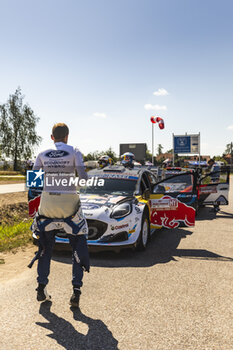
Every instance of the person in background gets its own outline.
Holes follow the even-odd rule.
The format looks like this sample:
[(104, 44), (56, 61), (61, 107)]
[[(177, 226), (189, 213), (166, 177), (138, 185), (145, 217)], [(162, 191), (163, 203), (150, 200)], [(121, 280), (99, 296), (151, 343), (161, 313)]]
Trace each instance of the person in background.
[[(210, 173), (211, 184), (212, 183), (219, 183), (220, 177), (220, 166), (216, 163), (215, 163), (214, 159), (210, 159), (208, 162), (208, 170)], [(215, 203), (217, 204), (214, 204), (214, 207), (212, 211), (214, 211), (216, 214), (219, 210), (220, 211), (219, 203)]]
[(208, 171), (214, 174), (210, 174), (211, 181), (214, 183), (215, 182), (219, 182), (220, 174), (220, 166), (216, 163), (215, 163), (214, 159), (210, 159), (208, 162)]

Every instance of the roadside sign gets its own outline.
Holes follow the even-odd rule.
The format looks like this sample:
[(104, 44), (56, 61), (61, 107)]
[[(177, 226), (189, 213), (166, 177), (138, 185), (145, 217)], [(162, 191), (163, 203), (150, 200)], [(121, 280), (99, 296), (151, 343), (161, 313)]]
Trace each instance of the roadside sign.
[(174, 153), (190, 153), (191, 149), (190, 138), (190, 136), (174, 136)]
[(187, 154), (188, 153), (199, 154), (200, 152), (200, 134), (196, 134), (192, 135), (173, 135), (174, 154), (175, 153), (180, 154), (178, 153), (183, 153)]

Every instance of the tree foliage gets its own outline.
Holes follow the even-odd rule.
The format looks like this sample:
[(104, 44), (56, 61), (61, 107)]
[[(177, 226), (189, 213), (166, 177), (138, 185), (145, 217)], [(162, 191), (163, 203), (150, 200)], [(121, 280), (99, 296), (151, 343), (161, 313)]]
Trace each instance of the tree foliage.
[(146, 161), (150, 161), (151, 163), (152, 159), (152, 153), (148, 150), (146, 150)]
[(226, 145), (226, 149), (224, 153), (226, 154), (230, 154), (233, 155), (233, 143), (230, 143)]
[(162, 151), (164, 147), (160, 144), (158, 144), (157, 151), (157, 155), (159, 155), (163, 153)]
[(115, 152), (113, 151), (111, 147), (105, 151), (95, 151), (91, 153), (89, 153), (85, 156), (83, 157), (84, 159), (84, 161), (94, 160), (98, 160), (101, 156), (106, 155), (107, 155), (112, 158), (115, 163), (118, 159)]
[(115, 163), (118, 159), (116, 154), (112, 149), (110, 146), (109, 149), (103, 154), (105, 154), (112, 158)]
[(215, 156), (213, 157), (214, 161), (220, 161), (224, 163), (226, 165), (227, 165), (227, 161), (221, 156)]
[(83, 159), (84, 161), (97, 160), (99, 159), (101, 152), (95, 151), (93, 152), (91, 152), (86, 155), (83, 155)]
[(24, 160), (28, 157), (30, 158), (33, 153), (33, 147), (37, 145), (41, 142), (42, 138), (36, 134), (35, 128), (39, 119), (35, 115), (31, 107), (27, 104), (23, 104), (24, 97), (21, 92), (21, 88), (17, 88), (14, 94), (10, 95), (6, 103), (1, 105), (0, 106), (0, 149), (2, 154), (12, 159), (14, 163), (14, 170), (18, 169), (18, 164), (20, 160)]

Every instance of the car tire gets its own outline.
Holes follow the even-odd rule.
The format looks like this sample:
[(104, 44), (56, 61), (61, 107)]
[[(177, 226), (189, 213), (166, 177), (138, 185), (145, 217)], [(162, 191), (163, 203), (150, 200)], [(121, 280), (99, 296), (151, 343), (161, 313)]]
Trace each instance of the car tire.
[(138, 251), (142, 251), (146, 249), (150, 236), (150, 224), (148, 216), (144, 213), (142, 218), (141, 229), (136, 245), (136, 250)]

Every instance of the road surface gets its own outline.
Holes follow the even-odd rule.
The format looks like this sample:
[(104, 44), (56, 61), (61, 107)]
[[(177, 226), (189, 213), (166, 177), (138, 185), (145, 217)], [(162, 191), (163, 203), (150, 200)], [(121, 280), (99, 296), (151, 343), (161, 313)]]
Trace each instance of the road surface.
[(80, 306), (81, 311), (71, 311), (68, 304), (71, 293), (71, 262), (70, 253), (58, 252), (53, 256), (50, 278), (48, 289), (52, 296), (52, 303), (47, 302), (40, 305), (36, 300), (36, 265), (31, 270), (26, 267), (35, 249), (31, 247), (14, 255), (6, 255), (6, 264), (0, 266), (0, 349), (7, 350), (17, 349), (34, 350), (60, 349), (75, 350), (191, 350), (231, 350), (233, 342), (232, 334), (233, 306), (232, 298), (233, 236), (233, 190), (231, 187), (230, 198), (230, 205), (225, 207), (217, 215), (210, 212), (208, 208), (203, 209), (198, 216), (195, 228), (191, 229), (160, 230), (152, 239), (146, 251), (141, 253), (127, 251), (119, 253), (91, 254), (91, 270), (89, 274), (85, 273)]
[(8, 184), (0, 185), (0, 194), (13, 193), (19, 192), (23, 192), (29, 190), (26, 187), (25, 183), (21, 183), (17, 184)]

